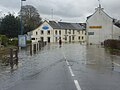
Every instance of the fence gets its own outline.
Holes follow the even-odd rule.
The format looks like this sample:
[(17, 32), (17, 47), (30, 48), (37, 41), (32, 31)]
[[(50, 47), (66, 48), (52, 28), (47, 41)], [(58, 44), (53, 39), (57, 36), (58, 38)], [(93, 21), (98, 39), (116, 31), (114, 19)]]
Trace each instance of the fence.
[[(5, 48), (1, 50), (0, 48), (0, 63), (3, 65), (8, 66), (8, 64), (11, 68), (12, 70), (14, 66), (14, 65), (18, 66), (18, 48)], [(39, 51), (42, 49), (40, 48), (42, 48), (48, 43), (46, 42), (42, 42), (40, 41), (36, 43), (32, 43), (28, 45), (30, 48), (30, 55), (34, 54)]]
[(43, 48), (47, 43), (48, 42), (44, 42), (40, 41), (36, 43), (32, 43), (28, 46), (30, 46), (30, 55), (34, 54), (41, 50), (41, 48)]
[(18, 63), (18, 49), (16, 48), (8, 48), (0, 50), (0, 63), (7, 66), (9, 65), (11, 68), (12, 70), (15, 64), (17, 67)]

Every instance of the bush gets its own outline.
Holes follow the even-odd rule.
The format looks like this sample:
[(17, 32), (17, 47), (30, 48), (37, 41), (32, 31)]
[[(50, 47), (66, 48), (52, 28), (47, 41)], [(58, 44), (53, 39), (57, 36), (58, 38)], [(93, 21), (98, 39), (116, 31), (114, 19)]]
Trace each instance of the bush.
[(104, 46), (112, 49), (119, 49), (120, 51), (120, 40), (116, 40), (108, 39), (110, 40), (105, 40), (104, 42)]
[(18, 39), (16, 38), (12, 39), (9, 40), (9, 45), (16, 46), (18, 46)]
[(8, 44), (9, 39), (4, 35), (0, 35), (0, 37), (1, 45), (5, 46), (9, 45)]
[(31, 44), (33, 42), (31, 40), (27, 40), (27, 44)]
[[(13, 38), (15, 39), (9, 40), (9, 45), (18, 46), (18, 38)], [(26, 43), (29, 44), (33, 41), (30, 40), (27, 40)]]

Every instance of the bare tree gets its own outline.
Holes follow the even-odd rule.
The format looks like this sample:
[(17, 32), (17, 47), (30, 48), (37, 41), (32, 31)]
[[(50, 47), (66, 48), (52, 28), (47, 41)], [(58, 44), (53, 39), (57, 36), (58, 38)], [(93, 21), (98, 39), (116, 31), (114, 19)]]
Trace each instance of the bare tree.
[(36, 28), (40, 25), (41, 21), (41, 18), (36, 8), (31, 5), (25, 5), (27, 6), (22, 6), (22, 8), (20, 12), (21, 12), (20, 15), (22, 15), (22, 19), (24, 28), (24, 33), (25, 33), (32, 30)]

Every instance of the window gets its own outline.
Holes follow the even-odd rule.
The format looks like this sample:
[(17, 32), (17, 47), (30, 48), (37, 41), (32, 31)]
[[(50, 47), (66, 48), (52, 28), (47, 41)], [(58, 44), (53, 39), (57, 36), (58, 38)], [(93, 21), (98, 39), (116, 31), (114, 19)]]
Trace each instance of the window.
[(56, 36), (57, 34), (57, 29), (55, 32)]
[(44, 31), (42, 29), (41, 34), (44, 34)]
[(36, 32), (36, 36), (38, 33), (39, 32)]
[(32, 38), (32, 40), (35, 40), (35, 38)]
[(73, 34), (75, 34), (75, 30), (73, 30)]
[(84, 39), (83, 35), (82, 37), (82, 41)]
[(80, 41), (80, 36), (78, 38)]
[(67, 36), (65, 36), (65, 42), (67, 40)]
[(67, 34), (67, 29), (65, 29), (65, 34)]
[(69, 34), (71, 34), (71, 30), (69, 30)]
[(73, 35), (72, 40), (74, 40), (74, 36)]
[(50, 30), (49, 31), (48, 29), (47, 34), (50, 35)]
[(61, 35), (61, 31), (59, 31), (59, 35)]

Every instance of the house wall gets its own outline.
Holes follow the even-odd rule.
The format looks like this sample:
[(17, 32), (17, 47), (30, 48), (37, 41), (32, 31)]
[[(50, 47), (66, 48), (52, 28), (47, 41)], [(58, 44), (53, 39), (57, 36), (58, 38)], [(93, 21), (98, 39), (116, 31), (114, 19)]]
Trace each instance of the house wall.
[[(41, 26), (34, 30), (33, 30), (31, 34), (32, 34), (31, 37), (32, 39), (36, 39), (31, 41), (34, 43), (40, 41), (41, 41), (41, 37), (43, 37), (45, 42), (46, 40), (48, 43), (48, 37), (50, 37), (50, 42), (58, 42), (60, 37), (61, 37), (63, 43), (64, 42), (80, 42), (78, 41), (83, 42), (85, 42), (85, 38), (86, 40), (85, 35), (85, 30), (74, 30), (74, 34), (73, 35), (73, 30), (67, 30), (67, 34), (66, 35), (66, 30), (64, 29), (54, 29), (46, 22), (44, 22)], [(50, 29), (46, 29), (46, 30), (42, 28), (47, 25), (49, 28)], [(48, 35), (48, 31), (50, 31), (50, 35)], [(65, 35), (67, 39), (65, 41)], [(45, 32), (42, 34), (41, 31)], [(72, 31), (71, 32), (71, 33), (68, 32)], [(59, 32), (61, 32), (61, 36), (60, 33)], [(57, 30), (57, 35), (56, 33)], [(74, 39), (73, 37), (74, 35)]]
[[(31, 41), (33, 42), (37, 42), (42, 40), (40, 39), (43, 38), (43, 41), (48, 41), (48, 37), (50, 37), (50, 42), (53, 42), (53, 32), (54, 34), (53, 29), (47, 22), (44, 22), (41, 26), (34, 30), (32, 32), (31, 38), (35, 38), (36, 39)], [(44, 25), (45, 27), (46, 25), (50, 28), (46, 29), (43, 29)], [(48, 34), (48, 31), (50, 31), (50, 34)], [(43, 35), (42, 33), (43, 31)]]
[[(87, 37), (88, 41), (87, 39), (88, 44), (92, 43), (93, 44), (101, 44), (101, 43), (105, 41), (103, 40), (110, 39), (112, 38), (112, 32), (113, 24), (112, 26), (113, 22), (112, 24), (112, 18), (111, 18), (104, 12), (102, 8), (97, 8), (96, 11), (92, 16), (93, 17), (90, 17), (87, 21)], [(101, 28), (90, 28), (90, 26), (101, 26)], [(93, 32), (95, 34), (93, 35), (88, 35), (89, 32)]]
[[(58, 42), (60, 37), (61, 38), (62, 42), (79, 42), (80, 41), (80, 42), (85, 42), (85, 40), (86, 38), (85, 38), (85, 30), (79, 30), (79, 32), (78, 32), (78, 30), (74, 30), (74, 33), (73, 33), (73, 30), (64, 30), (64, 29), (61, 29), (61, 30), (60, 29), (54, 29), (54, 35), (53, 36), (54, 36), (54, 42)], [(61, 35), (59, 34), (59, 31), (61, 31)], [(57, 35), (55, 33), (57, 31)], [(80, 39), (77, 38), (80, 37)], [(58, 40), (56, 40), (56, 37)], [(66, 32), (68, 33), (66, 34)], [(83, 37), (83, 40), (82, 37)], [(70, 33), (71, 32), (71, 33)], [(80, 33), (79, 32), (80, 32)]]
[(114, 25), (113, 26), (113, 39), (119, 39), (120, 41), (120, 28)]

